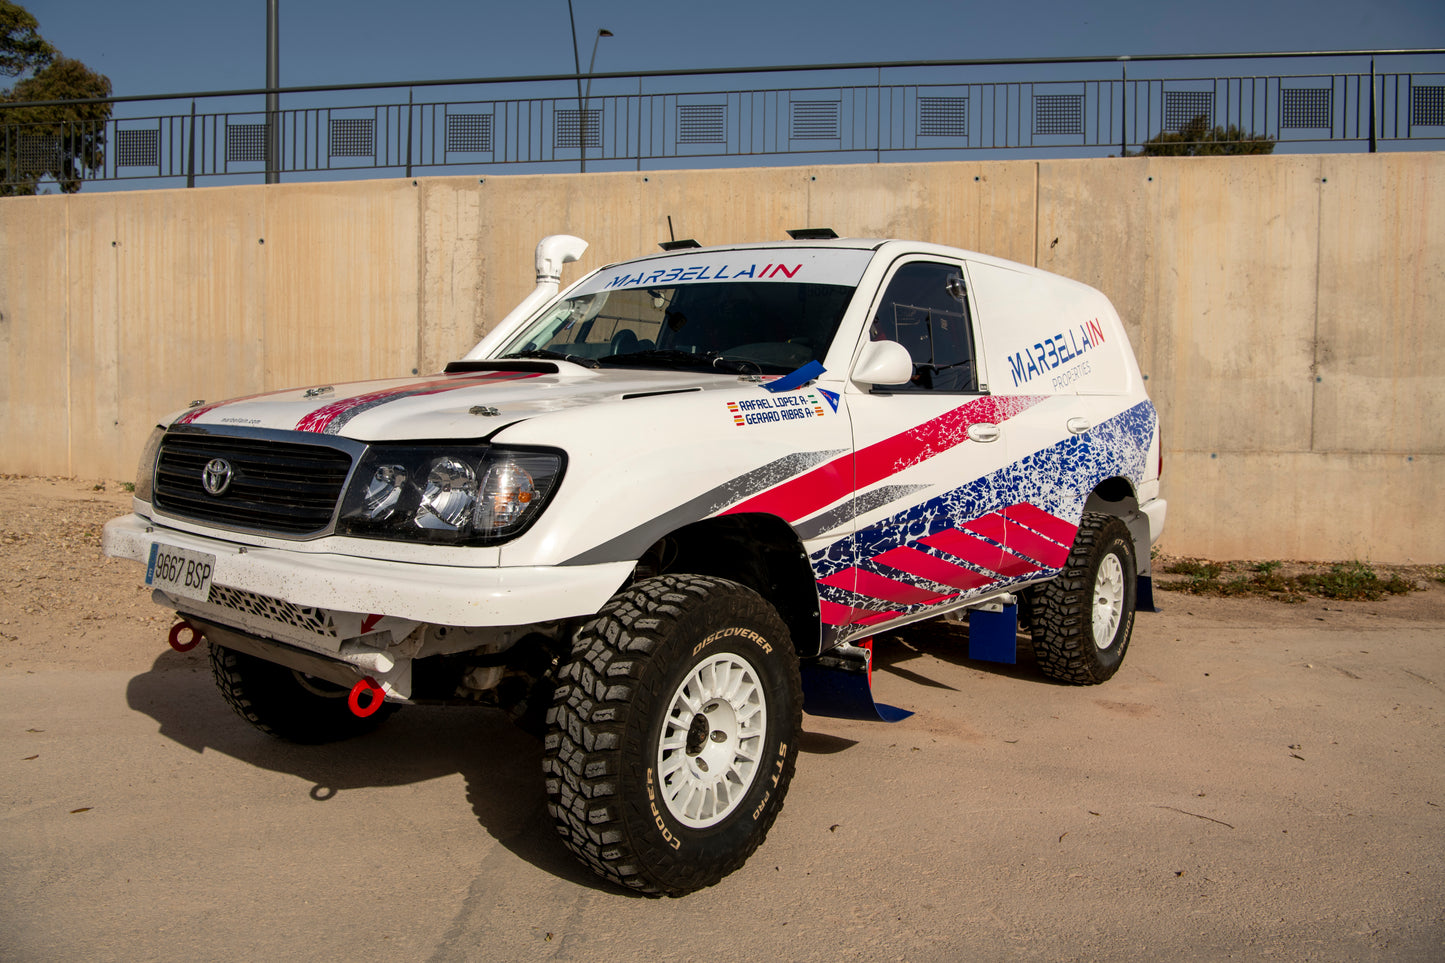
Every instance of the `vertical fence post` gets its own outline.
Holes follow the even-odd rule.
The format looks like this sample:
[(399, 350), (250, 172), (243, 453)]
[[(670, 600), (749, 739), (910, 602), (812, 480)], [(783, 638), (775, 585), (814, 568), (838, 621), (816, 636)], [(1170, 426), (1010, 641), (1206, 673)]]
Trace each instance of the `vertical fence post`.
[(1369, 122), (1370, 126), (1369, 141), (1369, 153), (1377, 153), (1376, 80), (1376, 63), (1375, 58), (1371, 56)]
[(1128, 97), (1127, 62), (1129, 57), (1120, 57), (1121, 66), (1121, 157), (1127, 157), (1128, 133), (1127, 123), (1128, 117)]
[(406, 177), (411, 179), (413, 170), (412, 153), (412, 127), (414, 88), (408, 88), (408, 104), (406, 130)]
[(191, 100), (190, 117), (188, 131), (187, 164), (187, 187), (192, 189), (195, 185), (195, 141), (196, 105), (194, 100)]
[[(877, 117), (875, 134), (876, 138), (875, 149), (875, 163), (881, 163), (881, 148), (883, 141), (882, 132), (883, 116), (882, 93), (882, 67), (878, 66), (876, 73), (876, 93)], [(890, 122), (890, 134), (891, 132), (891, 120)]]

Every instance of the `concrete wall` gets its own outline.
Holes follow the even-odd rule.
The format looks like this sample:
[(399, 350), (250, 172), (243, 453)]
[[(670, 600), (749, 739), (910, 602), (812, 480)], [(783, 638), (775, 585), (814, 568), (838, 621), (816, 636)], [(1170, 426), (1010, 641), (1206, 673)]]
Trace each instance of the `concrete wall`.
[(0, 199), (0, 472), (127, 478), (154, 417), (187, 404), (299, 384), (431, 372), (462, 353), (532, 287), (532, 249), (543, 233), (574, 233), (593, 244), (575, 271), (654, 249), (669, 229), (710, 244), (780, 238), (790, 226), (831, 226), (843, 235), (915, 237), (1005, 256), (1084, 280), (1108, 293), (1123, 315), (1164, 424), (1170, 551), (1208, 556), (1445, 561), (1445, 499), (1433, 474), (1445, 461), (1445, 345), (1438, 320), (1445, 297), (1445, 154), (1390, 154), (919, 164), (397, 180)]

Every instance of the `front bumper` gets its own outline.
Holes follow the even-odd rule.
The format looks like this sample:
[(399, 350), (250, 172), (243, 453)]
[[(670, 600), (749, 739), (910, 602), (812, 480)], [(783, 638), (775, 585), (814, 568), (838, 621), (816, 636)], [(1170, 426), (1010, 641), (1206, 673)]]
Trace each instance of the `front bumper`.
[(328, 553), (305, 553), (247, 545), (162, 527), (133, 513), (105, 524), (102, 550), (107, 556), (147, 562), (153, 542), (215, 555), (213, 584), (306, 607), (344, 613), (373, 614), (444, 626), (479, 627), (519, 626), (594, 614), (631, 577), (631, 562), (568, 566), (478, 568), (371, 559)]

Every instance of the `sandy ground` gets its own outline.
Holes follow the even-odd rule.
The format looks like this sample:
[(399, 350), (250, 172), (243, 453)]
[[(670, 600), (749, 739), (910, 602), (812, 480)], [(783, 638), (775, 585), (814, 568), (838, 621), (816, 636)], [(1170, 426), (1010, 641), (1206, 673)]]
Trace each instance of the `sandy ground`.
[(542, 808), (538, 744), (489, 711), (408, 708), (372, 737), (329, 748), (288, 747), (249, 729), (215, 694), (201, 656), (164, 648), (170, 614), (151, 605), (137, 565), (99, 558), (99, 527), (130, 505), (119, 485), (0, 477), (0, 960), (305, 958), (479, 960), (1128, 960), (1136, 959), (1441, 960), (1445, 955), (1445, 588), (1374, 602), (1302, 603), (1160, 595), (1164, 613), (1140, 616), (1126, 666), (1104, 687), (1074, 688), (1043, 682), (1024, 652), (1017, 667), (967, 661), (956, 630), (933, 624), (879, 641), (879, 696), (918, 713), (893, 726), (807, 717), (797, 777), (772, 836), (745, 868), (711, 889), (680, 900), (640, 900), (591, 878), (554, 839)]

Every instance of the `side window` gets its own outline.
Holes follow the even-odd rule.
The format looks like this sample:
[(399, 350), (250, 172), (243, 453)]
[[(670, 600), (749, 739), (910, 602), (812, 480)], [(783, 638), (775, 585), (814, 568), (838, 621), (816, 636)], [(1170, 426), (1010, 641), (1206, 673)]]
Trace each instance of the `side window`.
[(971, 328), (962, 272), (960, 266), (929, 262), (913, 262), (900, 267), (889, 283), (871, 325), (870, 336), (873, 340), (893, 340), (907, 347), (914, 364), (914, 375), (909, 385), (889, 386), (888, 391), (976, 391), (976, 379)]

